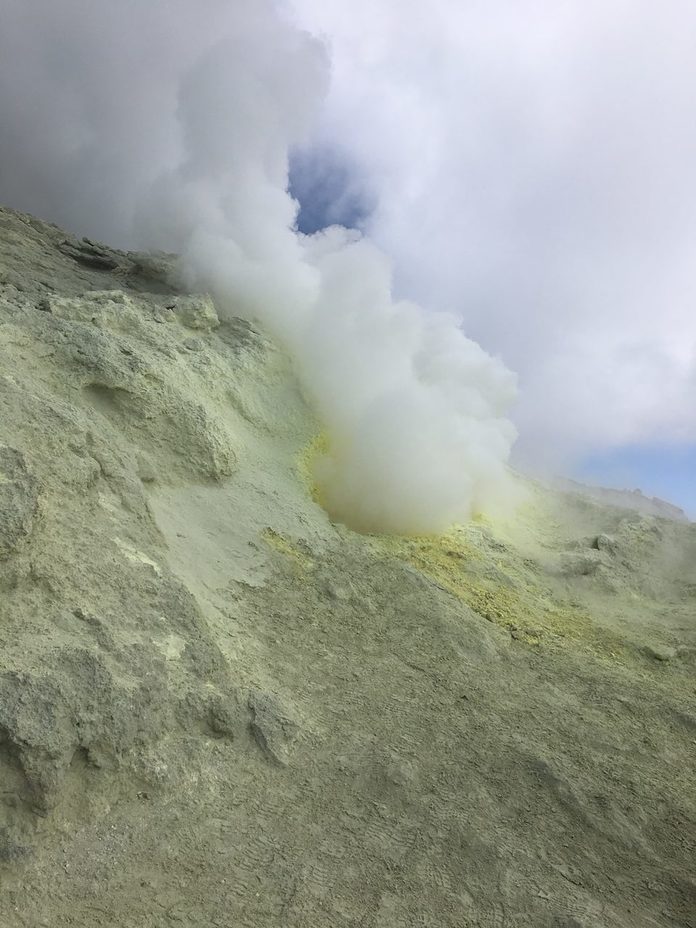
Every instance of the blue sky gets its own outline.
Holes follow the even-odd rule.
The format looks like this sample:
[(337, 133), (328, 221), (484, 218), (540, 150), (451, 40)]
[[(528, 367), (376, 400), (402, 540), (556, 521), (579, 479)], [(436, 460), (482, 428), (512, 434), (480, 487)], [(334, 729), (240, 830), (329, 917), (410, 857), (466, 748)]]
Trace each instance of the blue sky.
[(297, 226), (300, 232), (310, 234), (332, 225), (341, 225), (347, 228), (361, 228), (372, 211), (374, 202), (355, 168), (343, 154), (333, 148), (323, 147), (319, 149), (297, 149), (291, 154), (289, 191), (300, 204)]

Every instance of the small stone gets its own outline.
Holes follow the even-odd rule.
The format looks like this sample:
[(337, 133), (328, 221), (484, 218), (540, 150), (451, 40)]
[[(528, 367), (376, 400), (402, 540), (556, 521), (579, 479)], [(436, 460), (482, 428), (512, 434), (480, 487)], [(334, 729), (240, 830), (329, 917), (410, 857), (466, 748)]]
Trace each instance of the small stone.
[(598, 550), (607, 552), (611, 554), (615, 553), (617, 549), (617, 543), (615, 539), (606, 534), (602, 533), (597, 536), (594, 540), (592, 547)]
[(410, 787), (416, 782), (417, 778), (415, 769), (411, 763), (407, 760), (394, 757), (387, 766), (385, 771), (387, 780), (393, 784), (400, 787)]
[(351, 597), (350, 591), (344, 587), (343, 587), (332, 582), (328, 582), (325, 587), (325, 591), (328, 598), (335, 601), (348, 601)]
[(288, 714), (286, 710), (272, 694), (252, 690), (248, 698), (248, 706), (252, 713), (251, 730), (258, 745), (267, 756), (281, 766), (287, 766), (290, 758), (290, 750), (299, 733), (299, 725)]
[(179, 297), (175, 305), (174, 312), (184, 326), (188, 328), (200, 330), (210, 330), (218, 327), (220, 322), (212, 300), (208, 294)]
[(185, 348), (190, 351), (195, 352), (201, 351), (204, 347), (203, 343), (200, 339), (196, 338), (187, 338), (183, 343)]
[(676, 648), (664, 646), (650, 646), (645, 647), (645, 652), (647, 655), (655, 660), (662, 662), (668, 662), (677, 657), (678, 652)]

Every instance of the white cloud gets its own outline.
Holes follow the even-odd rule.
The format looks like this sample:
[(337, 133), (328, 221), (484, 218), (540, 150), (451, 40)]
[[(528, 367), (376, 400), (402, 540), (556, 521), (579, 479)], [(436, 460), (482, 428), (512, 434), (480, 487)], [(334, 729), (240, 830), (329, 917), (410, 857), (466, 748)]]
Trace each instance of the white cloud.
[(327, 425), (331, 446), (316, 472), (329, 513), (362, 530), (434, 531), (497, 503), (510, 487), (505, 464), (515, 431), (504, 415), (515, 392), (515, 376), (463, 335), (455, 318), (392, 298), (390, 261), (375, 245), (337, 228), (308, 238), (293, 230), (297, 205), (287, 193), (289, 148), (305, 139), (326, 91), (329, 69), (323, 45), (289, 25), (266, 0), (112, 4), (107, 0), (74, 0), (57, 5), (53, 0), (6, 0), (0, 37), (0, 164), (0, 195), (15, 205), (108, 240), (175, 249), (182, 254), (192, 283), (213, 290), (222, 309), (260, 319), (295, 355), (301, 380)]
[(343, 144), (368, 177), (379, 203), (369, 228), (374, 238), (394, 257), (399, 291), (429, 305), (453, 310), (462, 316), (467, 332), (520, 373), (521, 393), (516, 415), (521, 431), (520, 456), (539, 464), (630, 442), (696, 440), (696, 174), (696, 121), (692, 116), (696, 68), (693, 53), (696, 7), (680, 0), (663, 6), (620, 0), (485, 2), (375, 0), (291, 0), (300, 22), (330, 37), (334, 79), (317, 138)]

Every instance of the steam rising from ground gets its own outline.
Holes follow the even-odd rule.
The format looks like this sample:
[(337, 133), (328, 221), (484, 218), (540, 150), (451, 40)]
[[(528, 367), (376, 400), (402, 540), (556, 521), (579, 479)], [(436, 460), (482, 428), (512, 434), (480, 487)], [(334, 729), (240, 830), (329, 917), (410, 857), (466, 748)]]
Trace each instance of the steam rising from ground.
[(307, 257), (320, 274), (320, 290), (301, 343), (294, 346), (309, 377), (315, 400), (332, 426), (333, 453), (320, 466), (319, 476), (329, 510), (361, 529), (429, 531), (468, 517), (473, 511), (489, 508), (509, 492), (504, 464), (514, 437), (513, 427), (502, 417), (514, 394), (514, 376), (463, 335), (455, 318), (441, 314), (427, 314), (414, 303), (394, 303), (390, 294), (391, 272), (384, 255), (369, 243), (335, 228), (305, 241)]
[[(33, 4), (29, 15), (24, 0), (11, 0), (0, 45), (0, 101), (4, 130), (0, 156), (8, 168), (0, 181), (0, 195), (13, 204), (120, 243), (176, 250), (183, 255), (191, 286), (210, 288), (224, 311), (259, 319), (293, 352), (302, 381), (328, 427), (331, 451), (316, 465), (322, 496), (331, 514), (364, 530), (434, 531), (491, 505), (509, 490), (505, 464), (515, 433), (504, 414), (514, 395), (514, 376), (463, 335), (455, 318), (392, 299), (390, 262), (373, 244), (339, 227), (305, 237), (294, 230), (298, 206), (288, 193), (288, 149), (305, 138), (328, 86), (329, 68), (324, 46), (284, 21), (269, 4), (257, 1), (229, 3), (122, 5), (72, 0), (57, 14), (52, 3)], [(34, 109), (17, 108), (12, 88), (30, 68), (37, 72), (25, 94)]]
[[(397, 294), (465, 312), (467, 333), (502, 355), (520, 375), (521, 395), (514, 414), (522, 436), (515, 449), (518, 463), (544, 469), (566, 468), (589, 454), (602, 457), (623, 446), (626, 460), (643, 447), (655, 459), (656, 475), (665, 475), (670, 465), (683, 474), (681, 492), (696, 507), (687, 464), (674, 467), (676, 449), (693, 458), (696, 441), (696, 230), (696, 121), (694, 117), (696, 3), (682, 0), (664, 4), (625, 0), (487, 0), (350, 0), (291, 0), (302, 23), (331, 36), (333, 79), (311, 150), (329, 146), (351, 166), (352, 192), (378, 190), (378, 199), (363, 227), (395, 260)], [(601, 479), (641, 480), (612, 466)]]

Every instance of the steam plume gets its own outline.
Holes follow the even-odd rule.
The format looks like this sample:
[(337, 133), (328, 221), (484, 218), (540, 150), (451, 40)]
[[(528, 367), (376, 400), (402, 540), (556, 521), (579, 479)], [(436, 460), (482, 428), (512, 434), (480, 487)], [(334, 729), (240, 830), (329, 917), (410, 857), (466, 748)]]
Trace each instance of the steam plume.
[[(514, 377), (462, 333), (455, 318), (392, 299), (390, 262), (372, 243), (337, 226), (308, 237), (296, 232), (297, 204), (288, 193), (288, 151), (307, 135), (329, 84), (329, 67), (325, 47), (284, 20), (269, 2), (223, 2), (111, 5), (99, 0), (65, 2), (58, 17), (53, 3), (34, 3), (30, 14), (22, 0), (11, 0), (0, 46), (0, 105), (8, 131), (0, 143), (1, 161), (8, 167), (0, 180), (0, 196), (16, 205), (119, 243), (171, 249), (182, 253), (191, 284), (212, 290), (222, 310), (258, 319), (286, 344), (296, 359), (301, 380), (327, 425), (331, 450), (316, 468), (323, 498), (331, 514), (363, 530), (434, 531), (490, 505), (507, 490), (505, 463), (515, 432), (503, 415), (514, 394)], [(12, 86), (34, 68), (29, 112), (15, 106)]]

